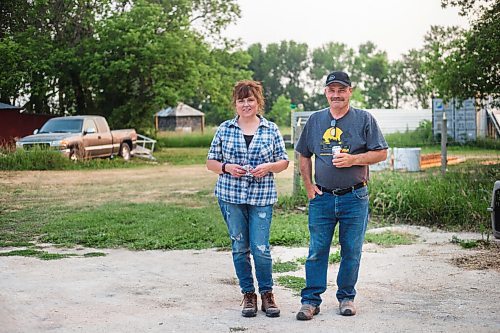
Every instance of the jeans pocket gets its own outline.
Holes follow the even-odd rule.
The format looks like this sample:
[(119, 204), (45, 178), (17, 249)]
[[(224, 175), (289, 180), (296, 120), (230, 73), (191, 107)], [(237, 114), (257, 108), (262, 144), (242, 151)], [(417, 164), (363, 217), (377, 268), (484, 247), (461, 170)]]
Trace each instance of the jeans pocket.
[(366, 186), (363, 187), (353, 191), (355, 197), (361, 200), (368, 200), (369, 196), (368, 187)]

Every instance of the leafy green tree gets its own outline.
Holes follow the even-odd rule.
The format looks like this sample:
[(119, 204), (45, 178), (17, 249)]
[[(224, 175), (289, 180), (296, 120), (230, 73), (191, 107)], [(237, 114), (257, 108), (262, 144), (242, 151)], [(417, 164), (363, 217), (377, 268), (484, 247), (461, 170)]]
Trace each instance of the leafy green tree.
[(299, 43), (292, 41), (283, 41), (279, 43), (271, 43), (264, 49), (262, 45), (258, 43), (250, 46), (247, 50), (251, 57), (249, 68), (253, 73), (253, 79), (262, 82), (266, 99), (266, 110), (270, 110), (271, 106), (275, 103), (279, 96), (283, 95), (287, 97), (295, 104), (303, 103), (307, 96), (304, 88), (306, 84), (304, 81), (306, 71), (308, 67), (308, 49), (307, 44)]
[(407, 101), (413, 103), (416, 108), (422, 107), (423, 108), (429, 108), (429, 103), (431, 96), (431, 90), (428, 75), (425, 70), (425, 53), (421, 50), (412, 49), (407, 53), (403, 55), (403, 75), (406, 81), (406, 89), (403, 93), (403, 96), (406, 96)]
[(457, 6), (461, 8), (461, 15), (471, 15), (471, 26), (470, 30), (449, 29), (438, 27), (433, 27), (427, 36), (424, 48), (427, 56), (426, 67), (430, 80), (431, 86), (435, 94), (447, 99), (455, 97), (462, 99), (473, 97), (482, 99), (488, 96), (499, 97), (500, 91), (500, 44), (500, 0), (492, 0), (476, 1), (472, 0), (442, 0), (443, 7), (452, 6)]
[(273, 105), (271, 109), (266, 115), (270, 120), (274, 122), (280, 126), (290, 126), (291, 107), (291, 100), (281, 94)]
[(112, 126), (152, 127), (152, 114), (161, 108), (182, 101), (198, 106), (213, 103), (213, 110), (227, 108), (232, 86), (236, 80), (251, 77), (247, 67), (249, 59), (244, 52), (235, 51), (233, 42), (221, 38), (213, 37), (212, 41), (220, 46), (214, 47), (203, 40), (208, 36), (216, 36), (225, 26), (239, 16), (239, 8), (234, 0), (153, 0), (121, 1), (37, 0), (22, 2), (7, 0), (0, 8), (0, 65), (2, 75), (10, 79), (0, 81), (0, 100), (12, 102), (27, 99), (26, 108), (35, 113), (50, 112), (56, 114), (101, 114), (109, 117)]
[(309, 70), (309, 75), (313, 89), (311, 96), (304, 104), (306, 109), (315, 110), (327, 105), (323, 91), (324, 89), (324, 81), (329, 72), (336, 70), (342, 70), (350, 74), (351, 79), (354, 83), (358, 81), (358, 77), (353, 72), (355, 57), (355, 50), (342, 43), (329, 42), (322, 46), (314, 49), (311, 56), (311, 64)]
[(376, 46), (371, 42), (367, 42), (359, 46), (358, 55), (355, 60), (353, 69), (354, 75), (361, 78), (360, 90), (365, 97), (366, 105), (370, 108), (382, 108), (387, 107), (390, 103), (390, 93), (389, 70), (389, 61), (386, 52), (377, 50)]

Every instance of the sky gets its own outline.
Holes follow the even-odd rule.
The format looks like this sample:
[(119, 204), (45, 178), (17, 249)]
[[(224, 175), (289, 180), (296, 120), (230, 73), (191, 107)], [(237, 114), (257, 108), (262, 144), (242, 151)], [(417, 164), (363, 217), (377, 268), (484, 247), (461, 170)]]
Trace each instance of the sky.
[(420, 49), (424, 41), (424, 36), (430, 29), (431, 25), (468, 27), (468, 19), (458, 15), (458, 8), (441, 9), (441, 0), (305, 0), (237, 0), (241, 10), (241, 18), (227, 28), (223, 35), (232, 38), (241, 38), (244, 48), (254, 43), (260, 43), (264, 45), (271, 43), (277, 43), (283, 40), (292, 40), (303, 43), (307, 43), (310, 49), (318, 47), (330, 41), (344, 43), (356, 50), (360, 44), (371, 40), (379, 49), (387, 52), (389, 59), (393, 60), (400, 59), (401, 55), (413, 48)]

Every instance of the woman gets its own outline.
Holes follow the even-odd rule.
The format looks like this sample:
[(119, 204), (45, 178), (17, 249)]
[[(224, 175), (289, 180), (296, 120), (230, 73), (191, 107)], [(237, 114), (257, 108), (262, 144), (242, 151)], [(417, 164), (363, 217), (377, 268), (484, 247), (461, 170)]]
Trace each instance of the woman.
[(269, 238), (273, 204), (277, 201), (277, 196), (273, 174), (285, 170), (289, 163), (283, 139), (276, 125), (261, 116), (264, 106), (264, 99), (261, 83), (249, 80), (237, 82), (233, 90), (233, 104), (237, 114), (235, 118), (222, 123), (215, 134), (209, 151), (206, 165), (209, 170), (219, 174), (215, 192), (222, 214), (227, 225), (232, 244), (233, 261), (241, 290), (244, 295), (242, 313), (243, 317), (254, 317), (257, 313), (257, 296), (255, 292), (250, 255), (253, 257), (258, 288), (262, 301), (261, 309), (270, 317), (279, 317), (280, 311), (275, 302), (273, 293), (272, 266)]

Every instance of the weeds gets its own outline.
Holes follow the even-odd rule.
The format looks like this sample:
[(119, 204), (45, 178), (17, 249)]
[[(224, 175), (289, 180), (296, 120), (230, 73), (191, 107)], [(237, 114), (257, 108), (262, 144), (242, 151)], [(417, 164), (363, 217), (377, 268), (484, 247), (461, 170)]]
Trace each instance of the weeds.
[(367, 233), (365, 237), (365, 241), (369, 243), (374, 243), (380, 246), (391, 247), (397, 245), (407, 245), (411, 244), (416, 240), (417, 236), (412, 234), (401, 232), (389, 231), (385, 231), (381, 233)]
[(299, 270), (300, 268), (297, 262), (290, 261), (284, 262), (278, 261), (274, 263), (273, 264), (273, 272), (276, 273), (281, 273), (295, 271)]
[(285, 276), (281, 276), (277, 277), (277, 283), (282, 286), (286, 288), (290, 289), (298, 293), (304, 288), (305, 288), (305, 279), (301, 277), (299, 277), (288, 275), (283, 275)]

